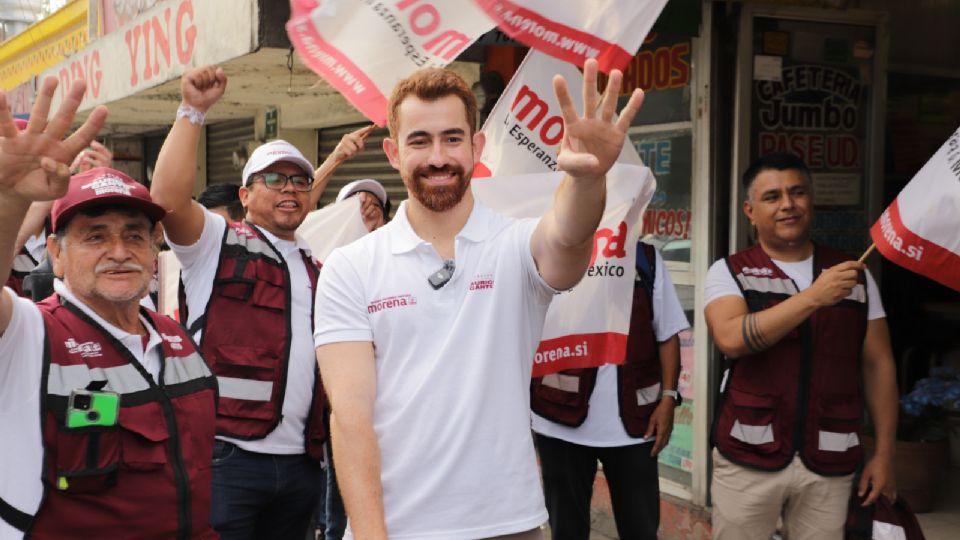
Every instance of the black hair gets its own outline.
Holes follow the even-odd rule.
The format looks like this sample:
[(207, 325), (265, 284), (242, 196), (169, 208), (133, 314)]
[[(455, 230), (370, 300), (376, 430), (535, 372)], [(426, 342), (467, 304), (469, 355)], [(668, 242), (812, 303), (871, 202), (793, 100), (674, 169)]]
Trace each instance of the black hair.
[(245, 215), (245, 211), (240, 201), (239, 194), (240, 185), (226, 183), (210, 184), (197, 198), (197, 202), (206, 208), (225, 207), (227, 212), (231, 219), (238, 221), (242, 220)]
[(803, 160), (799, 157), (793, 154), (787, 153), (770, 153), (755, 160), (743, 174), (742, 179), (745, 199), (749, 197), (750, 190), (757, 176), (765, 170), (797, 170), (801, 172), (809, 184), (811, 181), (811, 175), (809, 169)]

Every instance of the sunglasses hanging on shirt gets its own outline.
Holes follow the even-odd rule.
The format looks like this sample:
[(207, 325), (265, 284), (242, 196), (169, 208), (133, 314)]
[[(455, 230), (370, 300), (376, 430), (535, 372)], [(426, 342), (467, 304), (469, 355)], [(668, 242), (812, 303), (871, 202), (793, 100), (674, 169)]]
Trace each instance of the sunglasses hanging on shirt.
[(434, 290), (438, 290), (448, 283), (454, 274), (455, 266), (454, 260), (445, 260), (443, 266), (443, 267), (433, 273), (428, 277), (428, 281)]

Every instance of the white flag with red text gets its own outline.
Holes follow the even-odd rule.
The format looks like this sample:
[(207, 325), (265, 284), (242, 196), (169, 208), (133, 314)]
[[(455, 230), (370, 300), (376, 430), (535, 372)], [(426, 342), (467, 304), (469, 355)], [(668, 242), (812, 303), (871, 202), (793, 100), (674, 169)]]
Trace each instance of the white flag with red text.
[[(541, 342), (535, 357), (533, 376), (539, 376), (572, 368), (624, 363), (635, 279), (636, 246), (641, 230), (641, 217), (656, 188), (655, 180), (629, 141), (625, 142), (618, 162), (608, 174), (606, 207), (594, 241), (594, 249), (587, 274), (573, 290), (555, 298), (549, 309)], [(576, 67), (536, 51), (531, 51), (491, 112), (482, 130), (487, 140), (479, 163), (475, 168), (473, 190), (478, 199), (497, 211), (513, 217), (540, 217), (552, 207), (555, 191), (562, 177), (555, 164), (564, 128), (561, 112), (551, 82), (554, 74), (564, 75), (577, 111), (582, 111), (582, 75)]]
[(581, 67), (587, 59), (596, 58), (602, 71), (609, 73), (612, 69), (623, 69), (635, 54), (666, 4), (667, 0), (588, 0), (568, 1), (546, 0), (475, 0), (508, 36), (531, 47)]
[(960, 129), (959, 127), (903, 189), (870, 230), (872, 238), (881, 254), (896, 264), (939, 282), (960, 292)]
[[(557, 170), (556, 162), (559, 149), (564, 133), (563, 119), (552, 85), (553, 76), (557, 74), (565, 77), (575, 108), (582, 112), (582, 93), (577, 90), (582, 87), (583, 75), (575, 66), (532, 49), (524, 59), (491, 111), (482, 129), (487, 141), (481, 157), (481, 162), (475, 169), (475, 176), (513, 175)], [(628, 164), (643, 165), (638, 153), (628, 139), (617, 161)]]
[[(537, 377), (567, 369), (624, 363), (635, 279), (636, 247), (640, 231), (640, 217), (652, 193), (653, 178), (648, 168), (617, 163), (607, 174), (607, 195), (605, 211), (594, 239), (594, 246), (588, 270), (582, 281), (570, 291), (556, 296), (549, 308), (540, 344), (534, 357), (533, 376)], [(552, 208), (555, 191), (563, 176), (561, 172), (544, 172), (531, 174), (474, 179), (471, 187), (478, 200), (502, 214), (514, 217), (540, 217)]]
[(291, 0), (291, 18), (286, 25), (288, 36), (304, 63), (334, 87), (355, 107), (377, 125), (383, 126), (386, 122), (388, 96), (397, 82), (419, 68), (445, 66), (481, 35), (494, 27), (493, 21), (471, 0)]

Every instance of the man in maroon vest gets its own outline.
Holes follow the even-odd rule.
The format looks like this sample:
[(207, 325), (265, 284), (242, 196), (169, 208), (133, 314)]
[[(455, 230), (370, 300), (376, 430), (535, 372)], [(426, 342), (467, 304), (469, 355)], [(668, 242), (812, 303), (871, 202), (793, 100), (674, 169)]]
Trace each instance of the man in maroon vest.
[(602, 466), (609, 489), (619, 538), (656, 540), (660, 506), (657, 456), (669, 441), (673, 425), (674, 409), (682, 400), (677, 390), (680, 367), (680, 347), (678, 333), (689, 326), (673, 285), (660, 255), (650, 244), (638, 243), (635, 284), (626, 357), (623, 364), (568, 370), (533, 379), (531, 389), (532, 426), (535, 433), (553, 540), (586, 540), (590, 535), (590, 504), (598, 461)]
[(238, 195), (246, 211), (246, 221), (230, 224), (191, 199), (197, 168), (197, 148), (206, 112), (224, 95), (227, 79), (222, 69), (209, 66), (188, 71), (181, 80), (182, 104), (157, 161), (151, 190), (156, 202), (169, 211), (163, 222), (168, 243), (181, 262), (187, 314), (183, 319), (219, 381), (217, 439), (214, 446), (212, 524), (224, 539), (304, 538), (321, 491), (325, 401), (312, 344), (312, 308), (318, 268), (295, 232), (319, 197), (312, 166), (296, 148), (284, 141), (271, 141), (254, 150), (244, 168)]
[(759, 159), (744, 174), (744, 213), (756, 229), (758, 244), (716, 262), (709, 270), (705, 286), (706, 320), (716, 344), (728, 361), (713, 429), (714, 467), (712, 486), (714, 538), (728, 539), (770, 539), (782, 515), (784, 532), (792, 538), (842, 538), (853, 474), (864, 458), (860, 433), (864, 403), (876, 430), (876, 453), (866, 463), (857, 491), (865, 506), (873, 503), (881, 493), (893, 496), (894, 488), (891, 468), (897, 415), (897, 390), (888, 330), (877, 287), (865, 266), (838, 251), (810, 242), (814, 205), (810, 173), (800, 158), (787, 154), (772, 154)]
[(37, 305), (6, 290), (0, 296), (0, 430), (3, 434), (4, 477), (0, 483), (0, 537), (50, 539), (74, 537), (104, 538), (201, 539), (217, 538), (209, 522), (216, 381), (186, 333), (174, 321), (140, 308), (139, 301), (147, 291), (155, 260), (151, 230), (166, 211), (152, 201), (146, 188), (117, 170), (98, 167), (69, 179), (67, 163), (91, 140), (105, 120), (105, 108), (96, 108), (77, 132), (61, 141), (83, 96), (85, 84), (76, 83), (65, 97), (59, 113), (46, 122), (57, 80), (49, 78), (43, 82), (27, 130), (17, 134), (0, 94), (0, 128), (4, 136), (0, 159), (0, 279), (9, 276), (16, 232), (31, 202), (55, 200), (51, 213), (52, 234), (47, 243), (56, 276), (55, 293)]

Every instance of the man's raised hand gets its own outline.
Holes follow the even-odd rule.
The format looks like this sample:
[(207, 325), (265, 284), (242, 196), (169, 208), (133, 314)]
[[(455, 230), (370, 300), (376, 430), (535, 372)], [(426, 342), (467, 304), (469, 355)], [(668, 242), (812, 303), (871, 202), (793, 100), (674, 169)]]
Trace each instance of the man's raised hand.
[(227, 77), (222, 68), (209, 65), (192, 69), (184, 74), (181, 79), (181, 92), (183, 103), (205, 113), (222, 97), (226, 89)]
[(574, 178), (601, 178), (612, 167), (620, 153), (630, 123), (640, 108), (643, 100), (643, 91), (639, 89), (634, 91), (615, 123), (613, 119), (622, 82), (622, 72), (614, 69), (610, 74), (606, 90), (602, 99), (597, 91), (597, 61), (591, 58), (584, 64), (583, 83), (583, 93), (584, 111), (582, 116), (578, 116), (564, 78), (558, 75), (553, 78), (554, 89), (565, 121), (565, 131), (558, 158), (558, 167)]
[(88, 147), (104, 123), (107, 115), (107, 109), (101, 106), (94, 109), (80, 128), (64, 140), (64, 136), (72, 123), (85, 93), (86, 85), (82, 80), (74, 83), (66, 93), (56, 114), (48, 121), (50, 105), (58, 84), (55, 77), (47, 77), (42, 84), (25, 130), (20, 132), (14, 122), (4, 93), (0, 93), (0, 193), (30, 201), (54, 200), (66, 193), (70, 175), (68, 166), (83, 149)]

